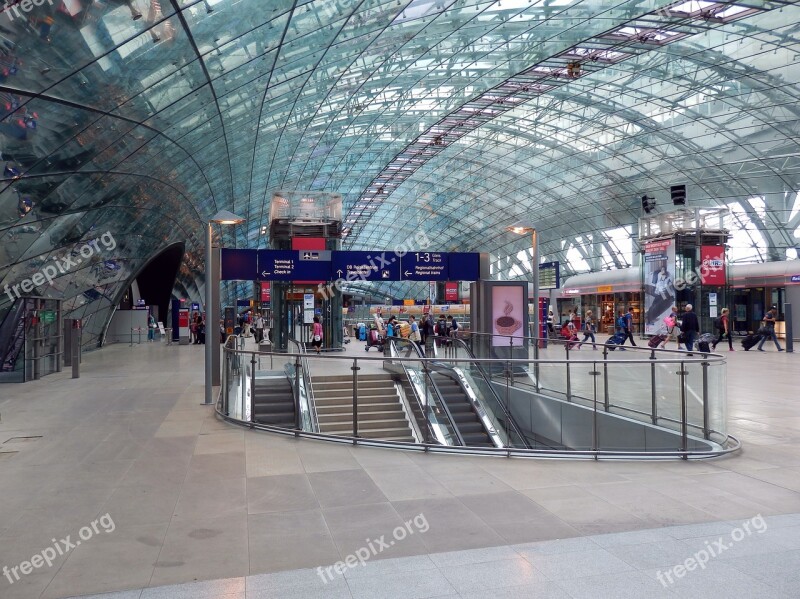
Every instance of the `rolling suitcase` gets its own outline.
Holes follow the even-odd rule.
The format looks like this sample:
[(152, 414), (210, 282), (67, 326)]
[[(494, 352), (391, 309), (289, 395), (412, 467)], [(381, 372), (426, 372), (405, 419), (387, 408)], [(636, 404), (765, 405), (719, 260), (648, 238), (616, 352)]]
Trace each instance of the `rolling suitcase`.
[(609, 351), (613, 351), (618, 347), (616, 346), (621, 346), (624, 342), (626, 337), (621, 333), (616, 333), (612, 337), (611, 336), (605, 344)]
[(708, 342), (706, 341), (698, 341), (697, 343), (698, 351), (702, 353), (710, 353), (710, 346)]
[(648, 342), (648, 347), (655, 349), (667, 339), (667, 336), (662, 334), (657, 334), (650, 338)]
[(758, 334), (748, 334), (742, 341), (742, 345), (745, 351), (747, 351), (761, 341), (762, 335)]

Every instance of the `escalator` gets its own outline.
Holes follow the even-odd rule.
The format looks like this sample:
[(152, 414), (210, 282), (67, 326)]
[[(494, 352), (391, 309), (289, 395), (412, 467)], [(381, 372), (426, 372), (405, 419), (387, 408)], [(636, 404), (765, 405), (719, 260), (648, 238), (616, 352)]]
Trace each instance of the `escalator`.
[(14, 372), (17, 368), (17, 360), (21, 353), (24, 344), (26, 319), (25, 321), (26, 300), (22, 299), (18, 299), (8, 310), (5, 315), (0, 324), (0, 371), (5, 372)]
[[(504, 447), (501, 439), (461, 371), (437, 360), (429, 362), (424, 370), (420, 363), (410, 362), (399, 362), (408, 381), (403, 385), (406, 390), (410, 389), (414, 393), (417, 404), (421, 406), (420, 413), (427, 417), (418, 418), (421, 426), (431, 427), (436, 432), (436, 437), (441, 444), (450, 445), (485, 447)], [(390, 338), (387, 343), (391, 357), (425, 357), (421, 348), (416, 344), (400, 338)]]
[(295, 405), (292, 384), (285, 374), (281, 372), (258, 373), (255, 379), (253, 403), (254, 417), (255, 422), (290, 428), (294, 428), (296, 423)]
[(459, 382), (443, 373), (434, 371), (430, 376), (447, 407), (466, 445), (480, 447), (496, 447), (482, 420), (479, 416), (473, 404)]

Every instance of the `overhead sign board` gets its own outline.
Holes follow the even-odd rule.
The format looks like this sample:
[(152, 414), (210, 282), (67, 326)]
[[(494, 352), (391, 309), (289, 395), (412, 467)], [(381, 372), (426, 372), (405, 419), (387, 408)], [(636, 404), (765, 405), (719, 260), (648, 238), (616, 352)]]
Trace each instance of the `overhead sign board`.
[(345, 251), (334, 251), (332, 258), (332, 272), (334, 279), (381, 281), (396, 281), (401, 279), (401, 259), (393, 253), (385, 252)]
[(258, 250), (244, 249), (227, 249), (223, 248), (221, 251), (221, 271), (223, 280), (254, 280), (258, 271)]
[(401, 258), (401, 280), (413, 280), (422, 281), (441, 280), (445, 281), (449, 279), (448, 258), (448, 254), (439, 252), (408, 252)]
[(560, 262), (556, 261), (552, 261), (539, 264), (539, 285), (540, 289), (556, 289), (560, 287)]
[(475, 281), (480, 279), (480, 254), (476, 252), (452, 252), (447, 254), (448, 258), (448, 271), (449, 280), (454, 281)]
[(800, 282), (800, 275), (792, 275), (791, 278), (791, 282)]
[(250, 250), (222, 249), (221, 280), (296, 281), (335, 281), (339, 279), (375, 281), (474, 281), (480, 279), (481, 254), (465, 252), (408, 252), (401, 257), (393, 252), (338, 251), (322, 250)]
[(326, 251), (290, 250), (258, 250), (258, 269), (256, 278), (264, 280), (305, 281), (325, 281), (330, 280), (330, 252)]

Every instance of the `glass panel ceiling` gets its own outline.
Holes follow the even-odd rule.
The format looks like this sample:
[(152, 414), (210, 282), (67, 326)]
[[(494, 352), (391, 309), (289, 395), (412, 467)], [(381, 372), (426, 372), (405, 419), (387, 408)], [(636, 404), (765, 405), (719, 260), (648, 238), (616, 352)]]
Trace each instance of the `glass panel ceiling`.
[[(685, 183), (691, 206), (730, 206), (736, 261), (796, 258), (800, 220), (796, 204), (800, 182), (797, 2), (758, 0), (727, 2), (636, 0), (237, 0), (51, 0), (39, 6), (11, 1), (0, 12), (0, 285), (13, 285), (99, 232), (110, 231), (121, 242), (106, 258), (121, 266), (112, 274), (96, 267), (65, 273), (35, 292), (65, 299), (82, 315), (106, 319), (117, 296), (147, 261), (170, 244), (184, 243), (187, 253), (174, 292), (197, 300), (202, 289), (203, 222), (221, 208), (248, 219), (222, 240), (228, 246), (265, 247), (271, 193), (277, 189), (342, 193), (345, 246), (356, 249), (387, 249), (423, 229), (441, 250), (489, 251), (498, 277), (530, 277), (526, 241), (503, 231), (519, 220), (535, 222), (541, 232), (542, 260), (562, 260), (562, 274), (631, 265), (638, 248), (635, 224), (644, 192), (656, 198), (658, 210), (669, 210), (668, 186)], [(377, 293), (407, 297), (416, 290), (391, 283)]]

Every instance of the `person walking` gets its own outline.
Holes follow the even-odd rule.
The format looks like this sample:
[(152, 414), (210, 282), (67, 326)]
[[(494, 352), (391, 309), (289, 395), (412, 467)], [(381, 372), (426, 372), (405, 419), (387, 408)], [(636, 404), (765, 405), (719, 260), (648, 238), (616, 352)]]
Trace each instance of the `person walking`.
[(317, 354), (320, 354), (321, 350), (322, 343), (323, 337), (323, 331), (322, 326), (320, 322), (319, 316), (315, 315), (313, 319), (312, 330), (312, 346), (314, 347)]
[(597, 350), (595, 337), (596, 327), (594, 319), (592, 310), (587, 310), (585, 314), (584, 321), (583, 325), (584, 337), (581, 343), (585, 343), (589, 339), (591, 339), (593, 350)]
[(549, 309), (547, 317), (547, 329), (549, 337), (555, 337), (554, 324), (554, 314), (552, 309)]
[[(663, 322), (666, 328), (666, 337), (660, 347), (662, 348), (666, 348), (667, 343), (673, 339), (676, 328), (678, 324), (678, 314), (676, 306), (672, 306), (670, 314), (665, 317)], [(675, 338), (677, 345), (677, 349), (680, 350), (680, 342)]]
[(779, 353), (785, 350), (780, 347), (774, 329), (776, 320), (775, 317), (775, 312), (774, 307), (767, 311), (767, 312), (762, 320), (762, 325), (758, 332), (762, 334), (762, 338), (757, 349), (760, 351), (764, 351), (763, 346), (766, 341), (771, 338), (774, 343)]
[(721, 312), (721, 316), (719, 317), (717, 327), (719, 332), (719, 336), (717, 340), (712, 343), (712, 351), (715, 350), (717, 345), (727, 336), (729, 351), (734, 351), (731, 332), (731, 326), (728, 308), (723, 308)]
[(686, 304), (685, 311), (682, 320), (681, 328), (680, 329), (684, 337), (684, 344), (688, 353), (687, 356), (692, 356), (692, 351), (694, 347), (694, 343), (697, 335), (700, 331), (699, 320), (693, 310), (692, 304)]
[(632, 333), (632, 314), (629, 308), (628, 313), (623, 313), (623, 310), (619, 310), (618, 314), (617, 325), (624, 337), (623, 341), (621, 345), (624, 345), (625, 341), (630, 340), (632, 346), (636, 346)]
[(264, 337), (265, 320), (260, 312), (257, 312), (254, 319), (255, 339), (256, 344), (260, 344)]

